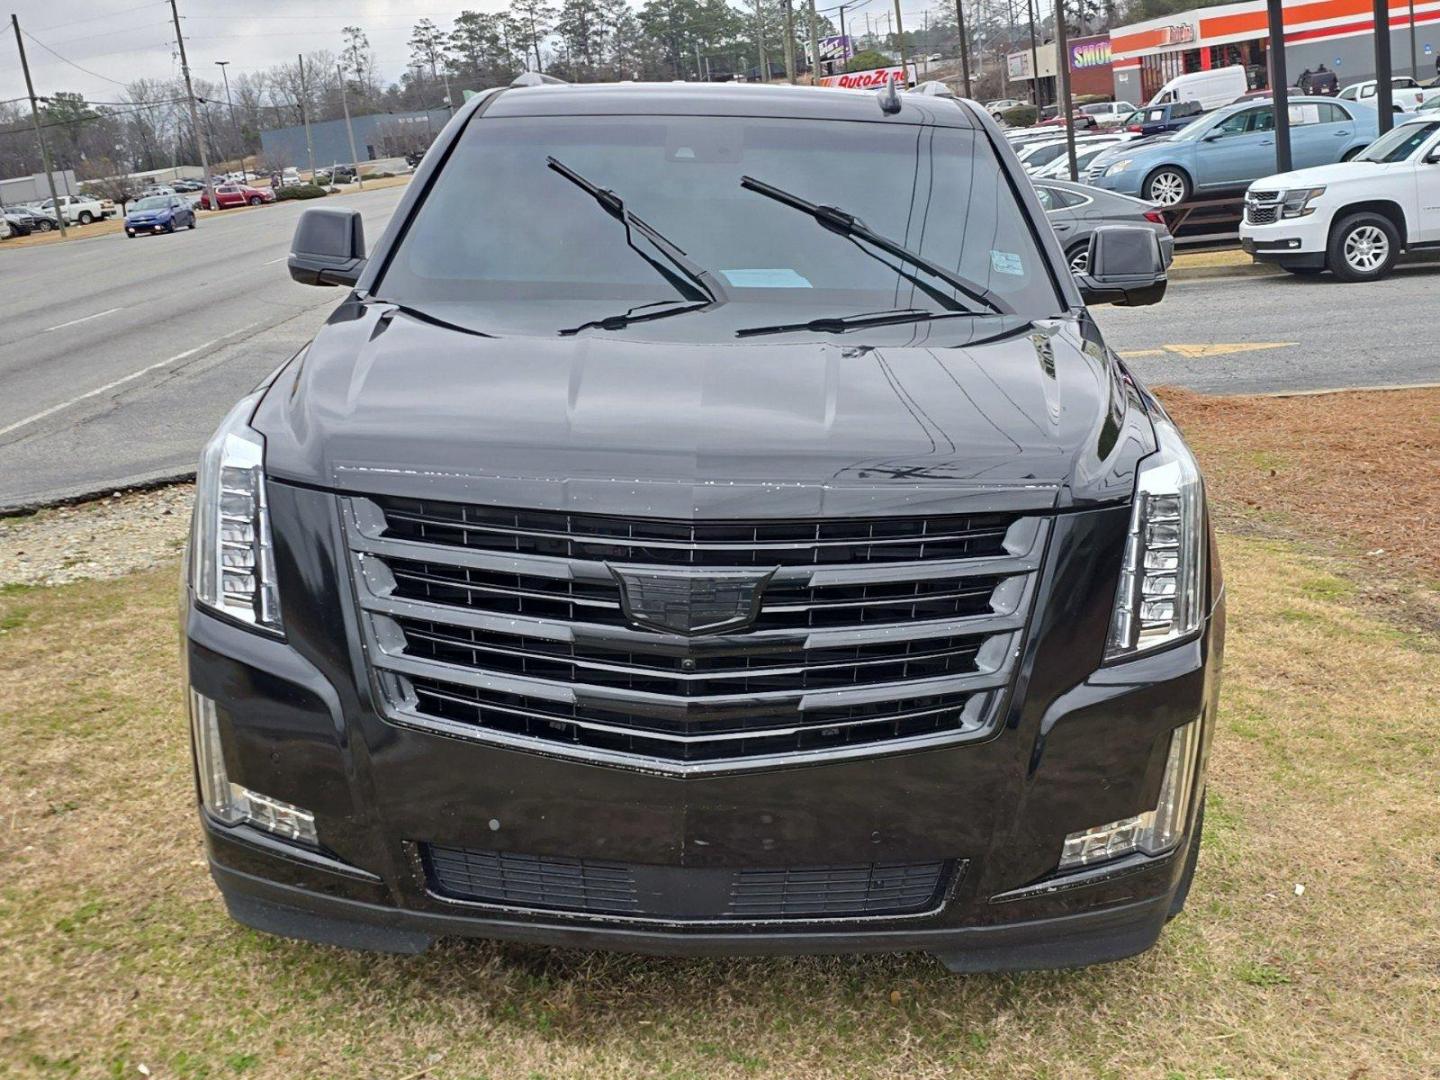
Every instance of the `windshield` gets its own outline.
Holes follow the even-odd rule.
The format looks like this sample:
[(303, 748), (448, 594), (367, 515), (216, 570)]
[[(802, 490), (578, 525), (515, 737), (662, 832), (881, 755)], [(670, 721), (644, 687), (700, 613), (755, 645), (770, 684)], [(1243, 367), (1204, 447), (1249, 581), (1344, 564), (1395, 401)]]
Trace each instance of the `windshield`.
[(1212, 129), (1213, 126), (1243, 110), (1239, 109), (1232, 112), (1201, 114), (1171, 135), (1171, 141), (1193, 140)]
[(167, 208), (170, 204), (170, 199), (165, 196), (152, 196), (140, 199), (132, 205), (132, 209), (137, 210), (154, 210)]
[[(926, 323), (926, 334), (972, 336), (997, 332), (995, 310), (1013, 309), (1012, 323), (1053, 315), (1063, 306), (1025, 216), (982, 133), (971, 130), (854, 122), (821, 122), (771, 118), (588, 116), (483, 119), (469, 124), (372, 291), (377, 296), (488, 332), (648, 334), (674, 340), (733, 341), (739, 329), (907, 310), (947, 314), (946, 320)], [(824, 221), (792, 204), (795, 199), (840, 215)], [(846, 330), (848, 339), (900, 332), (891, 328)], [(719, 288), (699, 291), (685, 282), (705, 274)], [(859, 221), (871, 238), (837, 225), (846, 215)], [(994, 297), (997, 305), (976, 304), (975, 293)], [(680, 269), (666, 247), (678, 251), (687, 268)]]
[(1413, 154), (1440, 129), (1440, 119), (1423, 123), (1402, 124), (1375, 140), (1352, 160), (1360, 161), (1393, 163), (1407, 160)]

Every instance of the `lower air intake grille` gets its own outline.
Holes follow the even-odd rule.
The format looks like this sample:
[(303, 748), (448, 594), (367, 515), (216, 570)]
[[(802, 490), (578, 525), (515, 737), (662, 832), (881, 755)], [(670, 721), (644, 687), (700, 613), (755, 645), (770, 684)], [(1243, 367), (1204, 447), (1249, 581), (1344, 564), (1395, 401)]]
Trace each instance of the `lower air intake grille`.
[(683, 868), (481, 851), (425, 844), (421, 850), (433, 892), (452, 899), (574, 914), (625, 916), (679, 922), (747, 922), (913, 915), (938, 907), (957, 868), (956, 862), (886, 863), (788, 868)]

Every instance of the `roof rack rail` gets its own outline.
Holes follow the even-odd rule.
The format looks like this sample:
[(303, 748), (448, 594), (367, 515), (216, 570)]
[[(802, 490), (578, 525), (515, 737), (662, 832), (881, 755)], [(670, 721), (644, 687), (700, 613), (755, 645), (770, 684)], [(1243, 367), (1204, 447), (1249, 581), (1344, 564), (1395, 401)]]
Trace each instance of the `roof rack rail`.
[(567, 85), (565, 80), (539, 72), (531, 71), (526, 71), (517, 76), (508, 86), (513, 87), (528, 87), (546, 85)]

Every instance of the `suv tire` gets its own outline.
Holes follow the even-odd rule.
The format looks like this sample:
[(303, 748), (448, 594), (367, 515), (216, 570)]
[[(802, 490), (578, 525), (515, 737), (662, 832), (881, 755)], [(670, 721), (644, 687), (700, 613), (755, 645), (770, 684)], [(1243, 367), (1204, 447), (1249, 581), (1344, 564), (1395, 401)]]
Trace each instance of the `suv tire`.
[(1161, 166), (1147, 176), (1141, 188), (1142, 197), (1149, 201), (1168, 208), (1187, 201), (1192, 196), (1192, 187), (1188, 176), (1179, 167)]
[(1341, 280), (1349, 282), (1364, 282), (1377, 280), (1390, 272), (1399, 256), (1400, 238), (1392, 222), (1386, 217), (1370, 212), (1361, 212), (1344, 217), (1332, 230), (1327, 251), (1327, 267)]

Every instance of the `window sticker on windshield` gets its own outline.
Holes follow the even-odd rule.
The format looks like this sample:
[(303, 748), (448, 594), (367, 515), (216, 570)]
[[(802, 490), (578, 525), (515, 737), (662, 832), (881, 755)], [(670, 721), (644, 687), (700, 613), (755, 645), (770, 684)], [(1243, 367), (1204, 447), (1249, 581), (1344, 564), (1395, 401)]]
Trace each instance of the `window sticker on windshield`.
[(721, 271), (730, 285), (741, 288), (799, 288), (808, 289), (813, 287), (810, 281), (794, 270), (787, 268), (777, 268), (769, 269), (755, 268), (753, 269), (730, 269)]
[(1014, 276), (1024, 276), (1024, 266), (1020, 255), (1016, 253), (1004, 252), (992, 249), (990, 253), (990, 258), (992, 270), (998, 273)]

